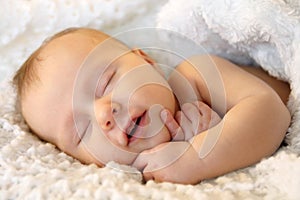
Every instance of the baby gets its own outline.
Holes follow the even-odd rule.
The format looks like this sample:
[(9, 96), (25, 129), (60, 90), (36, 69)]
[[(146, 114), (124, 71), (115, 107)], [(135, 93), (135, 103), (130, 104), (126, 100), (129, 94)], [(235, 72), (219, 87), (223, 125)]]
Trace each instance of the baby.
[(290, 113), (285, 105), (290, 91), (289, 85), (271, 77), (258, 68), (248, 67), (239, 67), (219, 57), (210, 55), (200, 55), (194, 56), (179, 64), (166, 80), (156, 62), (140, 49), (131, 49), (119, 41), (99, 31), (85, 28), (73, 28), (60, 32), (48, 40), (32, 54), (17, 72), (13, 80), (17, 87), (19, 104), (24, 118), (32, 131), (43, 140), (53, 143), (63, 151), (84, 163), (94, 163), (101, 167), (110, 161), (133, 166), (142, 171), (145, 180), (166, 181), (189, 184), (194, 184), (253, 164), (275, 152), (282, 142), (290, 122)]

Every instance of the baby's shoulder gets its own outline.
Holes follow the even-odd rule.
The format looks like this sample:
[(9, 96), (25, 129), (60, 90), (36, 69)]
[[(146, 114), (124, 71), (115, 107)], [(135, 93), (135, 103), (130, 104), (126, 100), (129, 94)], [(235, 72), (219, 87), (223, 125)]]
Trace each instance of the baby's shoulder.
[[(216, 77), (219, 73), (219, 71), (215, 63), (223, 59), (215, 55), (205, 54), (200, 55), (195, 55), (190, 57), (186, 59), (176, 66), (174, 71), (170, 74), (169, 78), (169, 82), (172, 88), (179, 88), (181, 91), (190, 89), (186, 86), (189, 85), (193, 90), (193, 91), (197, 96), (197, 100), (203, 101), (204, 100), (209, 102), (210, 97), (208, 84), (214, 84)], [(191, 93), (186, 91), (183, 93)]]
[(211, 65), (215, 65), (215, 61), (217, 60), (224, 59), (222, 58), (214, 55), (208, 54), (198, 54), (200, 55), (195, 55), (187, 58), (185, 59), (175, 67), (175, 71), (178, 73), (182, 74), (182, 75), (190, 78), (201, 75), (199, 74), (204, 74), (207, 69), (212, 67), (211, 66)]
[(173, 90), (178, 93), (183, 93), (185, 97), (185, 99), (189, 99), (191, 101), (202, 101), (203, 99), (203, 94), (207, 93), (207, 88), (205, 78), (202, 71), (203, 71), (203, 66), (205, 66), (208, 61), (207, 60), (209, 59), (209, 55), (199, 55), (191, 57), (190, 57), (186, 59), (176, 66), (172, 73), (170, 74), (168, 82)]
[(214, 68), (217, 73), (215, 66), (211, 66), (214, 65), (216, 59), (221, 59), (218, 57), (213, 55), (207, 54), (202, 54), (200, 55), (195, 55), (187, 58), (180, 63), (175, 67), (175, 69), (170, 76), (170, 78), (173, 78), (177, 76), (181, 76), (188, 80), (191, 84), (201, 85), (205, 84), (205, 80), (207, 75), (209, 75), (209, 77), (213, 75), (215, 75)]

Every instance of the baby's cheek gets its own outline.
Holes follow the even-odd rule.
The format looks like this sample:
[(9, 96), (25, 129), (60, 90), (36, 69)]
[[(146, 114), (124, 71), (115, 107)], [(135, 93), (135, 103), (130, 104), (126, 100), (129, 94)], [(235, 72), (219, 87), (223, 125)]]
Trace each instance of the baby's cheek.
[(166, 98), (167, 102), (166, 101), (166, 106), (165, 108), (169, 110), (174, 117), (176, 111), (179, 109), (178, 106), (177, 100), (174, 94), (172, 93), (174, 92), (168, 92), (168, 94)]
[(104, 166), (103, 163), (102, 163), (96, 159), (92, 156), (91, 155), (86, 148), (82, 147), (85, 145), (79, 144), (77, 148), (70, 153), (68, 154), (77, 159), (84, 164), (95, 164), (101, 167)]

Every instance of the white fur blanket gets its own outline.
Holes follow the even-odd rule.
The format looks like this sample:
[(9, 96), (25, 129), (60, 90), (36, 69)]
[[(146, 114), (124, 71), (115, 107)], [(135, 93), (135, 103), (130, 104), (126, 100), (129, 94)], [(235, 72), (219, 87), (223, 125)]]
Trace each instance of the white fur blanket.
[[(1, 80), (0, 95), (0, 199), (7, 199), (263, 199), (300, 199), (300, 160), (299, 156), (300, 150), (300, 97), (300, 2), (291, 0), (216, 0), (212, 1), (194, 0), (176, 0), (167, 2), (158, 0), (107, 1), (103, 0), (69, 1), (38, 0), (28, 1), (20, 1), (16, 0), (6, 1), (2, 0), (0, 10), (0, 76)], [(287, 137), (288, 146), (282, 148), (274, 155), (253, 166), (210, 180), (204, 181), (196, 186), (165, 183), (158, 184), (150, 181), (146, 184), (141, 184), (141, 175), (134, 169), (113, 163), (104, 168), (98, 168), (94, 165), (85, 166), (56, 149), (53, 145), (41, 141), (29, 132), (20, 115), (14, 107), (15, 93), (9, 82), (11, 75), (25, 59), (41, 42), (45, 37), (64, 28), (71, 26), (87, 26), (101, 29), (109, 33), (113, 33), (133, 27), (150, 26), (155, 26), (154, 20), (157, 15), (157, 26), (181, 32), (203, 46), (210, 52), (221, 55), (235, 62), (244, 64), (257, 63), (273, 75), (291, 82), (292, 92), (288, 106), (293, 114), (293, 121)], [(124, 173), (123, 169), (133, 173)]]

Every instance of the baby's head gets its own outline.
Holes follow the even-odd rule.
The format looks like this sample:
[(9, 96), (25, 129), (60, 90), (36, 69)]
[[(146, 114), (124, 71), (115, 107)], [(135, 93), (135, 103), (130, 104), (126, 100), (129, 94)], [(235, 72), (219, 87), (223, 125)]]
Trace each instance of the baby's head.
[(17, 72), (14, 78), (14, 82), (17, 87), (21, 111), (24, 118), (32, 131), (44, 140), (53, 143), (61, 150), (85, 163), (95, 163), (101, 166), (111, 160), (125, 164), (131, 164), (139, 153), (144, 150), (149, 149), (159, 144), (170, 140), (170, 135), (168, 130), (159, 119), (159, 113), (162, 108), (166, 108), (173, 112), (175, 111), (175, 99), (172, 92), (152, 59), (142, 51), (138, 49), (131, 49), (122, 43), (99, 31), (85, 28), (77, 28), (63, 31), (50, 38), (33, 53)]

